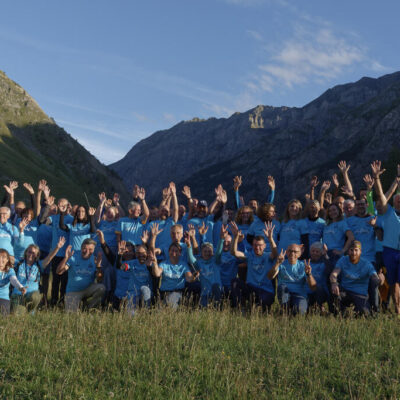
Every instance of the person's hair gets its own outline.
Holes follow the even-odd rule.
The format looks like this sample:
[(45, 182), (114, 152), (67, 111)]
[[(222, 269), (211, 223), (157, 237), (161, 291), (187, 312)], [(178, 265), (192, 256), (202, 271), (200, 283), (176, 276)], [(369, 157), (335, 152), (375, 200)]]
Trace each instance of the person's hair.
[(201, 249), (205, 248), (203, 247), (208, 247), (212, 249), (213, 251), (214, 249), (212, 243), (208, 242), (203, 242), (201, 246)]
[(252, 223), (254, 219), (253, 214), (253, 210), (248, 206), (243, 206), (237, 211), (236, 215), (235, 220), (236, 223), (241, 225), (243, 220), (243, 215), (242, 217), (243, 212), (247, 211), (250, 212), (249, 220), (249, 224), (251, 224)]
[(318, 205), (319, 208), (321, 208), (318, 200), (311, 200), (307, 201), (303, 210), (303, 218), (305, 218), (309, 217), (309, 215), (310, 209), (312, 204), (314, 204)]
[(297, 215), (294, 219), (298, 220), (299, 219), (301, 218), (302, 212), (302, 206), (301, 202), (297, 199), (292, 199), (287, 205), (284, 212), (283, 218), (283, 222), (287, 222), (291, 219), (289, 213), (289, 207), (293, 204), (297, 204), (299, 208), (299, 211)]
[(83, 241), (81, 246), (88, 245), (92, 245), (96, 246), (97, 244), (98, 243), (94, 240), (90, 238), (85, 238), (87, 239), (83, 239), (85, 240)]
[(135, 245), (135, 253), (141, 248), (145, 249), (146, 253), (147, 253), (148, 250), (146, 245), (142, 244), (137, 244), (139, 245)]
[[(88, 211), (86, 207), (82, 205), (78, 205), (75, 211), (73, 222), (73, 226), (76, 226), (77, 223), (88, 224), (89, 220), (88, 215)], [(85, 212), (85, 216), (82, 220), (78, 219), (78, 211), (80, 208), (84, 208)]]
[(343, 204), (343, 206), (346, 206), (347, 204), (351, 204), (355, 205), (355, 203), (353, 199), (346, 199)]
[(6, 254), (8, 259), (7, 263), (6, 263), (4, 271), (7, 272), (11, 269), (9, 268), (13, 268), (13, 265), (11, 261), (9, 252), (7, 250), (0, 248), (0, 254)]
[(171, 245), (170, 245), (168, 250), (169, 250), (173, 247), (177, 248), (179, 251), (180, 252), (182, 252), (182, 248), (180, 244), (178, 243), (171, 243)]
[(135, 201), (130, 201), (128, 205), (128, 210), (136, 208), (136, 207), (140, 206), (140, 203), (139, 203)]
[(256, 235), (253, 239), (253, 241), (264, 241), (262, 242), (266, 243), (265, 238), (263, 236), (259, 235), (257, 237)]
[(10, 216), (11, 212), (11, 211), (9, 207), (3, 206), (1, 208), (0, 206), (0, 210), (3, 209), (5, 209), (5, 213), (6, 211)]
[(180, 224), (177, 224), (173, 225), (170, 229), (170, 230), (175, 229), (175, 230), (178, 229), (182, 231), (183, 233), (183, 226)]
[(326, 224), (328, 225), (335, 221), (333, 221), (330, 217), (329, 214), (329, 209), (332, 207), (336, 207), (338, 212), (338, 221), (341, 221), (343, 218), (343, 213), (339, 206), (337, 204), (333, 203), (331, 204), (330, 204), (327, 210), (326, 215)]
[(32, 221), (34, 217), (34, 212), (32, 208), (24, 208), (21, 213), (21, 216), (25, 215), (23, 214), (28, 214), (31, 218)]
[(275, 210), (275, 205), (271, 203), (264, 203), (264, 204), (258, 207), (257, 209), (257, 213), (258, 219), (259, 217), (262, 222), (266, 222), (267, 221), (269, 212), (271, 208), (274, 208)]
[(323, 244), (320, 242), (315, 242), (311, 244), (310, 249), (315, 248), (322, 251), (323, 247)]
[(30, 244), (25, 250), (23, 256), (24, 260), (26, 260), (26, 254), (28, 250), (28, 249), (32, 248), (36, 250), (37, 251), (37, 255), (34, 261), (35, 263), (39, 261), (40, 257), (40, 250), (39, 246), (38, 246), (34, 244)]

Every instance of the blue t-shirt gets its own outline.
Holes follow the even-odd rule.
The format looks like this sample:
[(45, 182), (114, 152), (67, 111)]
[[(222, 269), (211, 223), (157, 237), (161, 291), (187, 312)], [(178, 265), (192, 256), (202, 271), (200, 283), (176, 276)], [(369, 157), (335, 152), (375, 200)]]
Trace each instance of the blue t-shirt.
[(285, 284), (289, 290), (289, 291), (302, 296), (305, 297), (307, 296), (307, 283), (305, 271), (305, 267), (304, 262), (299, 260), (292, 266), (287, 259), (279, 266), (278, 281), (278, 285)]
[(217, 264), (215, 256), (208, 260), (206, 260), (197, 257), (196, 264), (197, 267), (200, 272), (201, 296), (210, 295), (212, 292), (212, 286), (217, 285), (221, 287), (222, 285), (220, 273), (220, 266), (221, 265)]
[(175, 225), (174, 219), (170, 217), (164, 220), (159, 220), (153, 221), (149, 223), (147, 229), (150, 233), (151, 236), (151, 230), (154, 225), (154, 224), (158, 224), (158, 229), (163, 231), (157, 236), (156, 241), (156, 248), (164, 249), (170, 245), (172, 241), (170, 231), (171, 227)]
[(125, 265), (127, 270), (129, 271), (130, 275), (128, 286), (128, 297), (140, 295), (141, 292), (140, 289), (142, 286), (146, 286), (152, 289), (152, 281), (150, 273), (145, 263), (141, 264), (137, 259), (132, 259), (134, 260), (125, 261), (123, 265)]
[(246, 282), (251, 285), (257, 288), (273, 293), (275, 292), (274, 287), (271, 280), (267, 276), (272, 266), (272, 261), (270, 257), (271, 253), (263, 253), (262, 256), (257, 256), (252, 250), (247, 256), (247, 277)]
[[(263, 230), (265, 230), (265, 223), (258, 218), (255, 218), (253, 222), (250, 226), (248, 231), (248, 235), (256, 236), (260, 236), (264, 237), (266, 244), (265, 252), (271, 252), (271, 250), (268, 238), (264, 234)], [(273, 234), (273, 238), (276, 244), (278, 245), (278, 233), (280, 230), (280, 222), (277, 220), (271, 220), (272, 223), (275, 228)]]
[(122, 261), (122, 265), (121, 269), (116, 268), (116, 284), (114, 292), (114, 294), (117, 298), (121, 299), (128, 296), (128, 289), (131, 272), (130, 273), (129, 268), (128, 261)]
[(302, 220), (304, 224), (304, 230), (303, 234), (308, 234), (309, 238), (309, 246), (311, 247), (312, 244), (316, 242), (321, 242), (324, 228), (325, 226), (325, 220), (321, 218), (317, 218), (317, 219), (313, 221), (308, 218), (306, 218)]
[(377, 274), (374, 267), (368, 260), (361, 258), (357, 264), (352, 264), (348, 256), (344, 256), (339, 259), (337, 263), (335, 268), (341, 268), (340, 277), (340, 285), (343, 289), (359, 294), (364, 295), (368, 295), (368, 291), (369, 281), (370, 277)]
[(45, 224), (41, 224), (38, 228), (37, 233), (37, 244), (42, 252), (49, 253), (51, 249), (52, 237), (52, 227), (49, 225)]
[[(26, 226), (22, 234), (19, 233), (19, 236), (14, 242), (14, 255), (16, 260), (20, 260), (23, 258), (25, 249), (32, 244), (37, 244), (37, 233), (39, 225), (37, 219), (34, 219)], [(16, 223), (16, 227), (19, 227), (19, 223), (22, 221), (19, 218)], [(17, 228), (18, 232), (19, 232), (19, 228)]]
[(9, 293), (10, 279), (11, 277), (16, 275), (14, 269), (10, 268), (8, 272), (4, 272), (0, 271), (0, 299), (7, 300), (9, 300)]
[[(187, 246), (184, 242), (180, 242), (179, 244), (182, 250), (180, 258), (180, 262), (188, 263), (188, 259)], [(169, 256), (169, 248), (172, 243), (172, 240), (170, 240), (170, 242), (162, 248), (161, 247), (162, 253), (160, 257), (161, 259), (169, 262), (170, 261)]]
[(386, 213), (383, 215), (378, 217), (378, 220), (382, 220), (381, 224), (384, 225), (384, 229), (383, 246), (386, 247), (398, 250), (400, 250), (400, 216), (396, 214), (396, 213), (392, 206), (388, 204)]
[(0, 248), (7, 250), (9, 254), (13, 256), (14, 255), (13, 244), (15, 239), (19, 237), (19, 232), (16, 226), (11, 225), (11, 223), (7, 222), (3, 224), (0, 223)]
[(184, 289), (185, 285), (185, 274), (190, 271), (188, 264), (184, 262), (179, 262), (178, 264), (174, 264), (164, 261), (166, 262), (161, 263), (159, 267), (163, 269), (160, 290), (163, 291), (169, 291), (180, 290)]
[[(65, 238), (67, 240), (66, 241), (63, 247), (57, 252), (56, 256), (60, 257), (64, 257), (66, 249), (69, 244), (69, 233), (59, 228), (60, 213), (55, 215), (49, 217), (50, 221), (51, 219), (52, 231), (52, 241), (51, 248), (53, 248), (54, 249), (57, 245), (58, 241), (61, 236)], [(73, 217), (68, 214), (64, 216), (64, 224), (68, 224), (73, 222)]]
[(104, 239), (108, 246), (112, 249), (116, 249), (117, 247), (117, 239), (115, 233), (117, 229), (118, 223), (118, 221), (110, 221), (102, 220), (98, 226), (98, 229), (102, 231), (104, 235)]
[(80, 251), (83, 241), (88, 238), (91, 238), (90, 228), (90, 224), (77, 223), (74, 226), (71, 222), (71, 224), (66, 224), (66, 225), (69, 229), (69, 241), (74, 251)]
[(290, 220), (287, 222), (282, 222), (280, 227), (279, 234), (279, 238), (278, 253), (282, 250), (286, 250), (288, 246), (292, 244), (296, 244), (301, 245), (301, 235), (306, 233), (306, 226), (304, 220)]
[(350, 229), (345, 218), (342, 220), (337, 222), (333, 222), (330, 224), (324, 227), (323, 236), (323, 243), (327, 245), (328, 250), (342, 250), (345, 244), (346, 240), (346, 231), (350, 230)]
[(66, 289), (66, 293), (73, 292), (78, 292), (84, 290), (90, 286), (95, 280), (96, 267), (93, 255), (92, 255), (87, 259), (83, 259), (79, 250), (68, 260), (67, 265), (69, 266), (68, 275), (68, 281)]
[[(188, 225), (194, 225), (194, 226), (196, 230), (196, 239), (199, 245), (201, 245), (201, 243), (206, 242), (213, 243), (213, 215), (209, 215), (209, 216), (203, 218), (199, 218), (197, 217), (193, 218), (188, 221)], [(204, 221), (205, 226), (208, 226), (208, 229), (204, 238), (199, 235), (197, 227), (202, 226), (202, 225)]]
[[(323, 288), (326, 292), (330, 293), (328, 288), (326, 271), (325, 270), (326, 266), (324, 262), (315, 262), (311, 261), (312, 275), (314, 278), (317, 284), (317, 286)], [(312, 293), (314, 291), (307, 286), (307, 291), (308, 293)]]
[(373, 227), (368, 222), (374, 217), (370, 216), (362, 217), (352, 216), (346, 219), (347, 223), (354, 235), (355, 239), (361, 242), (362, 246), (362, 257), (366, 259), (371, 262), (375, 262), (375, 233)]
[(228, 251), (224, 251), (221, 256), (220, 274), (221, 278), (222, 285), (225, 287), (231, 287), (231, 281), (237, 277), (238, 271), (238, 262), (236, 258)]
[[(27, 265), (25, 261), (17, 266), (17, 278), (22, 285), (26, 288), (26, 293), (28, 294), (37, 291), (39, 291), (40, 273), (42, 269), (42, 263), (43, 262), (39, 261), (31, 266)], [(17, 288), (13, 288), (13, 294), (22, 295), (22, 294)]]
[[(239, 223), (238, 228), (242, 233), (244, 235), (244, 239), (243, 241), (238, 243), (238, 250), (247, 254), (249, 252), (252, 250), (252, 244), (250, 244), (247, 240), (247, 235), (249, 231), (250, 227), (250, 225), (242, 224), (241, 226)], [(233, 236), (229, 229), (229, 232), (233, 240)], [(269, 242), (267, 239), (267, 243), (269, 244)]]
[(134, 218), (124, 217), (119, 219), (115, 233), (121, 233), (121, 240), (130, 242), (135, 245), (141, 244), (141, 237), (145, 226), (142, 222), (141, 218)]

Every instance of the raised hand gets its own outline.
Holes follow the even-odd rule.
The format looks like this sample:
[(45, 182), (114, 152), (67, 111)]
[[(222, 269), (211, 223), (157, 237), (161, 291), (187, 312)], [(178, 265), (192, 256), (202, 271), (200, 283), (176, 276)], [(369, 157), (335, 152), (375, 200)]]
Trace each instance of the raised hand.
[(330, 193), (326, 193), (325, 196), (325, 200), (328, 204), (332, 204), (332, 194)]
[(31, 184), (27, 183), (23, 183), (23, 187), (32, 195), (35, 193), (33, 188)]
[(25, 217), (23, 218), (22, 218), (19, 224), (20, 233), (21, 232), (23, 232), (26, 227), (29, 223), (29, 219)]
[(387, 169), (381, 169), (381, 161), (377, 160), (373, 162), (372, 161), (371, 166), (372, 172), (375, 179), (379, 178), (386, 170)]
[(190, 237), (195, 237), (196, 233), (196, 232), (195, 228), (193, 224), (189, 224), (187, 225), (188, 229), (187, 233), (188, 233)]
[(330, 180), (326, 180), (322, 183), (321, 187), (321, 191), (325, 191), (329, 190), (329, 189), (331, 185), (331, 181)]
[(315, 188), (317, 185), (318, 187), (319, 181), (317, 176), (313, 176), (311, 180), (310, 185), (313, 188)]
[(126, 241), (121, 240), (118, 244), (118, 254), (121, 255), (125, 253), (127, 251), (126, 246)]
[(234, 236), (234, 237), (238, 236), (240, 232), (238, 227), (236, 223), (232, 221), (229, 225), (231, 231)]
[(228, 222), (229, 218), (229, 214), (228, 210), (225, 210), (223, 213), (222, 218), (222, 222), (225, 226)]
[[(50, 195), (50, 190), (49, 186), (45, 185), (43, 189), (44, 198), (47, 199), (47, 203)], [(54, 196), (53, 198), (53, 204), (54, 202)]]
[(174, 182), (170, 182), (169, 185), (169, 190), (171, 194), (175, 194), (176, 196), (176, 186)]
[(265, 229), (263, 231), (266, 237), (270, 240), (274, 239), (273, 238), (273, 234), (275, 227), (275, 225), (271, 222), (265, 222)]
[(310, 264), (310, 259), (306, 260), (304, 260), (305, 270), (304, 268), (306, 275), (310, 275), (312, 271), (311, 262)]
[(48, 196), (46, 202), (48, 206), (50, 206), (54, 205), (55, 200), (54, 196)]
[(47, 186), (47, 181), (43, 179), (39, 181), (38, 186), (38, 190), (43, 192), (44, 191), (46, 186)]
[(65, 257), (69, 259), (70, 258), (74, 255), (74, 250), (72, 250), (72, 245), (68, 245), (70, 246), (67, 246), (65, 253)]
[(208, 228), (208, 224), (206, 227), (204, 220), (202, 224), (202, 225), (197, 228), (200, 235), (204, 235), (207, 233), (209, 226)]
[(9, 185), (10, 189), (15, 190), (18, 188), (18, 182), (16, 181), (11, 181)]
[(184, 243), (185, 243), (187, 247), (191, 247), (191, 243), (190, 238), (191, 236), (189, 232), (185, 232), (184, 235)]
[(271, 191), (274, 191), (275, 189), (275, 182), (274, 177), (269, 175), (267, 178), (267, 182), (269, 187), (270, 187)]
[(64, 236), (60, 236), (56, 246), (59, 250), (60, 249), (64, 246), (66, 242), (66, 238)]
[(364, 174), (363, 180), (366, 186), (368, 191), (372, 190), (374, 183), (374, 179), (370, 176), (372, 175), (367, 174), (365, 176)]
[(90, 207), (88, 211), (89, 216), (93, 216), (95, 214), (96, 210), (95, 208), (91, 207)]
[(149, 239), (150, 235), (148, 230), (144, 230), (141, 236), (141, 240), (143, 244), (147, 244)]
[(282, 248), (281, 251), (279, 255), (277, 256), (277, 260), (276, 260), (278, 264), (282, 264), (283, 263), (285, 259), (286, 251), (285, 252)]
[(338, 163), (338, 167), (341, 172), (343, 175), (347, 173), (348, 173), (349, 169), (350, 169), (350, 165), (347, 165), (346, 161), (343, 161), (343, 160)]
[(216, 197), (217, 201), (222, 201), (222, 194), (223, 188), (221, 184), (219, 184), (217, 188), (215, 188)]
[(157, 262), (157, 260), (154, 252), (153, 251), (149, 251), (147, 256), (146, 263), (147, 266), (150, 267), (155, 263)]
[(163, 188), (162, 192), (162, 196), (163, 200), (167, 200), (168, 199), (170, 195), (170, 191), (169, 187), (167, 188)]
[(103, 192), (98, 195), (99, 197), (99, 199), (100, 203), (104, 205), (104, 203), (105, 203), (107, 199), (106, 194), (107, 193)]
[(235, 176), (233, 180), (233, 187), (234, 191), (237, 191), (242, 184), (242, 176)]
[(225, 224), (221, 225), (220, 236), (221, 239), (225, 239), (228, 235), (228, 225), (223, 225)]
[(339, 182), (337, 174), (336, 173), (332, 175), (332, 181), (334, 185), (334, 186), (338, 188), (339, 186)]
[(183, 188), (182, 193), (187, 199), (190, 199), (191, 197), (191, 191), (190, 187), (185, 185)]
[(133, 197), (134, 199), (138, 198), (138, 193), (139, 189), (140, 189), (138, 185), (134, 185), (132, 192)]
[(223, 204), (226, 204), (227, 202), (227, 192), (223, 189), (221, 192), (220, 199)]
[(112, 200), (114, 204), (114, 205), (118, 206), (120, 201), (120, 197), (119, 193), (115, 193), (113, 194), (113, 198)]
[(97, 235), (101, 244), (105, 243), (105, 240), (103, 231), (102, 231), (99, 229), (97, 229), (96, 232)]
[(354, 194), (352, 190), (347, 186), (342, 186), (341, 190), (343, 194), (349, 197), (354, 197)]
[(372, 218), (368, 221), (368, 224), (373, 227), (375, 227), (377, 222), (377, 216), (376, 216)]
[(159, 226), (159, 224), (158, 223), (154, 223), (151, 228), (151, 232), (153, 237), (155, 237), (159, 235), (163, 230), (162, 228), (160, 231)]
[(138, 195), (138, 197), (142, 202), (145, 198), (145, 189), (143, 188), (139, 188)]

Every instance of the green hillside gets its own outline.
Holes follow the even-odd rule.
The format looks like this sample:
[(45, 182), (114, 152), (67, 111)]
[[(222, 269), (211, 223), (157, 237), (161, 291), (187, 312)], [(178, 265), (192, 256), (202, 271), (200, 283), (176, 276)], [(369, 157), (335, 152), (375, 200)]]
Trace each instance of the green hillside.
[[(29, 182), (36, 186), (37, 182), (43, 178), (47, 180), (55, 197), (66, 196), (74, 203), (84, 203), (83, 191), (87, 193), (91, 203), (97, 203), (97, 193), (104, 190), (110, 195), (114, 192), (120, 193), (123, 199), (127, 199), (128, 194), (120, 178), (112, 171), (102, 164), (74, 139), (43, 112), (35, 100), (28, 95), (25, 90), (0, 71), (0, 184), (5, 184), (12, 180), (19, 181), (21, 187), (23, 182)], [(28, 197), (25, 191), (21, 190), (16, 194), (18, 198)]]

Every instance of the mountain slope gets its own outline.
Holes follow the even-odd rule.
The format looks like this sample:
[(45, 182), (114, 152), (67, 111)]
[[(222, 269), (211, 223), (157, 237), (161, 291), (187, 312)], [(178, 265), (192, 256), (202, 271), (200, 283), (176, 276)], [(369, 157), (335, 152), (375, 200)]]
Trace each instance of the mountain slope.
[(327, 179), (336, 169), (337, 162), (343, 158), (353, 164), (350, 172), (356, 188), (362, 185), (362, 174), (369, 171), (369, 163), (376, 158), (386, 160), (391, 170), (386, 175), (386, 180), (393, 179), (393, 165), (400, 160), (400, 71), (377, 79), (363, 78), (357, 82), (338, 86), (328, 90), (315, 100), (301, 108), (259, 106), (244, 113), (236, 113), (228, 118), (189, 121), (180, 123), (168, 130), (159, 131), (135, 145), (123, 159), (111, 165), (128, 186), (137, 182), (146, 187), (151, 201), (158, 199), (161, 188), (171, 179), (181, 185), (190, 184), (194, 196), (208, 199), (212, 198), (213, 188), (219, 183), (230, 189), (234, 175), (242, 175), (244, 180), (243, 191), (248, 197), (265, 198), (266, 176), (270, 174), (277, 178), (277, 201), (281, 205), (294, 197), (303, 197), (311, 176), (316, 174), (322, 179)]
[[(11, 180), (19, 181), (21, 187), (23, 182), (29, 182), (36, 186), (39, 179), (45, 178), (48, 182), (55, 197), (64, 196), (69, 196), (71, 201), (85, 204), (84, 191), (88, 195), (93, 205), (98, 204), (97, 192), (105, 190), (110, 195), (114, 192), (118, 192), (126, 199), (128, 195), (125, 187), (118, 176), (102, 164), (74, 139), (44, 113), (34, 99), (27, 94), (24, 89), (7, 77), (4, 73), (0, 71), (0, 179), (3, 184)], [(27, 195), (22, 189), (16, 197), (20, 198)]]

